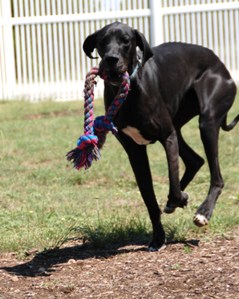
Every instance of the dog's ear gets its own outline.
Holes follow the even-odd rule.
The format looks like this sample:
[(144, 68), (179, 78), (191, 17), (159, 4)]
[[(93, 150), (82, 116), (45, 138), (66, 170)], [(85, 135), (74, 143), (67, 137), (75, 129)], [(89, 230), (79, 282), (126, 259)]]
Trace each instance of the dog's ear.
[(144, 64), (149, 58), (153, 56), (153, 54), (151, 48), (144, 35), (137, 30), (135, 30), (136, 42), (136, 46), (138, 46), (143, 53), (143, 58), (142, 65), (144, 65)]
[(97, 45), (97, 39), (98, 31), (96, 31), (96, 32), (88, 36), (85, 40), (83, 44), (83, 49), (87, 56), (92, 59), (96, 59), (99, 57), (94, 57), (92, 56), (92, 52), (93, 52)]

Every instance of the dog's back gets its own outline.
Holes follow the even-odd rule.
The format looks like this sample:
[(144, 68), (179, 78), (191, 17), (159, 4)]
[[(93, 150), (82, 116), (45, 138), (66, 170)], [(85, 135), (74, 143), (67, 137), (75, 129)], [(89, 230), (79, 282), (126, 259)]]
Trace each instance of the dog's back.
[[(159, 73), (163, 79), (163, 81), (161, 77), (159, 82), (163, 82), (163, 86), (161, 86), (161, 90), (165, 88), (165, 89), (170, 90), (176, 85), (180, 86), (185, 88), (191, 85), (194, 81), (199, 79), (205, 71), (209, 71), (213, 74), (220, 73), (220, 78), (223, 80), (233, 82), (229, 72), (223, 63), (213, 51), (209, 49), (202, 46), (178, 42), (168, 42), (152, 48), (153, 56), (152, 58), (156, 63), (158, 67)], [(174, 92), (179, 92), (178, 90)]]

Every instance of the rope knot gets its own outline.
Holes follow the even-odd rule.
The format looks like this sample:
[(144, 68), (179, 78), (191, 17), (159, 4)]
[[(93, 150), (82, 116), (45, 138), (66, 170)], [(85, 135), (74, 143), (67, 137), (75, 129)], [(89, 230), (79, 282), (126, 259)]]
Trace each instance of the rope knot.
[(99, 116), (95, 118), (94, 123), (94, 129), (96, 132), (111, 131), (114, 133), (117, 133), (117, 129), (114, 125), (112, 121), (110, 121), (105, 117), (107, 116)]
[(86, 135), (82, 135), (77, 141), (77, 147), (82, 150), (86, 148), (90, 145), (97, 146), (98, 139), (96, 135), (88, 134)]
[[(107, 112), (104, 116), (99, 116), (94, 120), (93, 108), (94, 100), (94, 86), (96, 83), (95, 79), (98, 74), (99, 76), (99, 69), (95, 67), (91, 69), (91, 70), (86, 76), (84, 94), (85, 103), (84, 104), (84, 134), (78, 139), (77, 143), (77, 147), (71, 151), (67, 153), (67, 160), (72, 161), (76, 169), (79, 169), (83, 167), (86, 169), (92, 165), (93, 160), (97, 160), (100, 159), (100, 153), (99, 149), (102, 148), (106, 138), (106, 134), (110, 131), (115, 134), (117, 133), (117, 128), (113, 125), (113, 120), (115, 116), (118, 112), (121, 106), (126, 99), (129, 91), (130, 85), (130, 80), (129, 76), (126, 71), (121, 77), (122, 82), (118, 92)], [(108, 79), (101, 75), (105, 80)]]

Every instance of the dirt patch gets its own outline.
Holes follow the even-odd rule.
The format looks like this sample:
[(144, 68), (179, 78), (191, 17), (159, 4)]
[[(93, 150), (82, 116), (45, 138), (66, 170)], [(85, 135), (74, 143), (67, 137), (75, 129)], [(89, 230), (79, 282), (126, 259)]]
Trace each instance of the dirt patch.
[(162, 299), (212, 298), (239, 299), (239, 240), (238, 236), (239, 230), (238, 227), (231, 238), (218, 239), (208, 242), (189, 242), (185, 244), (170, 244), (162, 251), (149, 253), (144, 246), (126, 246), (113, 250), (94, 250), (87, 246), (81, 246), (74, 244), (67, 244), (62, 248), (39, 254), (24, 261), (20, 261), (10, 254), (0, 257), (0, 299), (17, 298), (115, 298), (156, 298)]

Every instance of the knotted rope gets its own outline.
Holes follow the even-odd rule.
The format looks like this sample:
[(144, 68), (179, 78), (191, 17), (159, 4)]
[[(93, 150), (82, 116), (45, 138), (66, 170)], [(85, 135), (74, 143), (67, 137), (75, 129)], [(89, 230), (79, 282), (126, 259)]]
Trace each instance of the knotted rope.
[[(83, 167), (86, 169), (92, 165), (93, 160), (100, 160), (100, 151), (105, 141), (107, 133), (110, 131), (114, 134), (116, 134), (117, 130), (113, 123), (113, 120), (120, 108), (124, 102), (128, 94), (130, 85), (130, 80), (129, 76), (126, 71), (121, 77), (122, 82), (118, 92), (112, 103), (108, 109), (105, 115), (94, 118), (93, 107), (94, 109), (94, 86), (96, 83), (95, 79), (99, 73), (99, 69), (95, 67), (91, 69), (91, 70), (86, 76), (84, 92), (84, 134), (78, 139), (76, 148), (67, 153), (67, 160), (72, 161), (74, 167), (78, 170)], [(103, 77), (101, 78), (107, 81), (107, 78)]]

